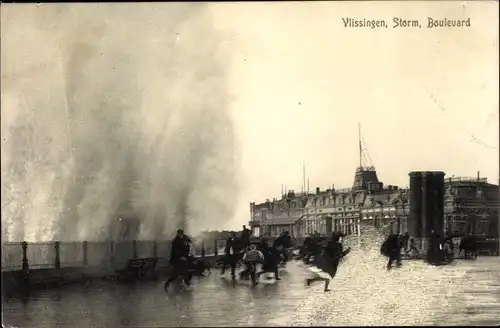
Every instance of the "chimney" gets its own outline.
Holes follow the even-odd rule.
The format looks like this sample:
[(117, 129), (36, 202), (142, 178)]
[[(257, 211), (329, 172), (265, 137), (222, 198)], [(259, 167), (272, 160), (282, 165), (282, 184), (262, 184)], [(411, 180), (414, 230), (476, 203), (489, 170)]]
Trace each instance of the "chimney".
[(320, 188), (318, 187), (316, 187), (316, 194), (319, 195), (320, 193)]

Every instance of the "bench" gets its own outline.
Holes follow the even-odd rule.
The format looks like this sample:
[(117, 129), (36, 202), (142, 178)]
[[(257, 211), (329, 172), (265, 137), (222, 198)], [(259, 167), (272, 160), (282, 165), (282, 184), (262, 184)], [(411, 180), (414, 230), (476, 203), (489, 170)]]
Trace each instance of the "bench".
[(154, 273), (159, 258), (151, 257), (146, 258), (133, 258), (128, 260), (124, 268), (115, 271), (121, 276), (119, 277), (123, 278), (137, 280), (145, 277)]

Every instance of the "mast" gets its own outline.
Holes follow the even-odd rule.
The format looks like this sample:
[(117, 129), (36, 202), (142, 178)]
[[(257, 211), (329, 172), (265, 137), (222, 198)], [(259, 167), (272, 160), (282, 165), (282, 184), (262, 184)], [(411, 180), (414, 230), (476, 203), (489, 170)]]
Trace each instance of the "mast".
[(358, 123), (358, 136), (359, 154), (359, 164), (360, 170), (362, 167), (362, 152), (361, 135), (361, 129), (359, 121)]
[(305, 192), (306, 187), (305, 168), (305, 159), (303, 159), (303, 191)]

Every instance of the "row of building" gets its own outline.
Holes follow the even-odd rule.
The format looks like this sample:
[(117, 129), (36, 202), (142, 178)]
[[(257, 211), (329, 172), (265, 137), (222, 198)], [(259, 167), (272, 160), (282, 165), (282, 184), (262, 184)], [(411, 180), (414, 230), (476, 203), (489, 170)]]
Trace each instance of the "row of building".
[[(276, 235), (286, 230), (298, 238), (315, 232), (325, 234), (335, 230), (342, 231), (347, 234), (359, 234), (361, 224), (366, 223), (379, 228), (386, 228), (396, 232), (403, 233), (408, 231), (408, 219), (410, 215), (410, 189), (391, 185), (385, 186), (379, 181), (374, 167), (359, 167), (356, 171), (352, 187), (347, 189), (332, 189), (321, 190), (317, 187), (314, 193), (307, 192), (299, 193), (288, 191), (279, 198), (259, 203), (250, 203), (250, 225), (255, 235)], [(499, 233), (499, 186), (488, 182), (486, 178), (480, 178), (479, 174), (475, 178), (446, 178), (444, 185), (444, 228), (453, 233), (461, 235), (469, 233), (480, 234), (497, 237)]]

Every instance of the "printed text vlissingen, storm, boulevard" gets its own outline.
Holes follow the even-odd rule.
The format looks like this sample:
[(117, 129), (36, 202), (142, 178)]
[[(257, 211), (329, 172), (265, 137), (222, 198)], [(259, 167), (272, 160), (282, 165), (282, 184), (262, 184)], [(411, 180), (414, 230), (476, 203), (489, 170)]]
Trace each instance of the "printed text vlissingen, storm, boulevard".
[[(416, 19), (405, 19), (401, 17), (393, 17), (392, 22), (392, 28), (422, 28), (424, 25), (427, 28), (457, 28), (470, 27), (471, 25), (470, 18), (464, 19), (436, 18), (428, 17), (425, 20), (427, 24), (423, 25), (421, 21)], [(389, 26), (386, 20), (368, 19), (342, 18), (342, 21), (345, 28), (368, 28), (372, 29), (381, 28), (388, 28)]]

